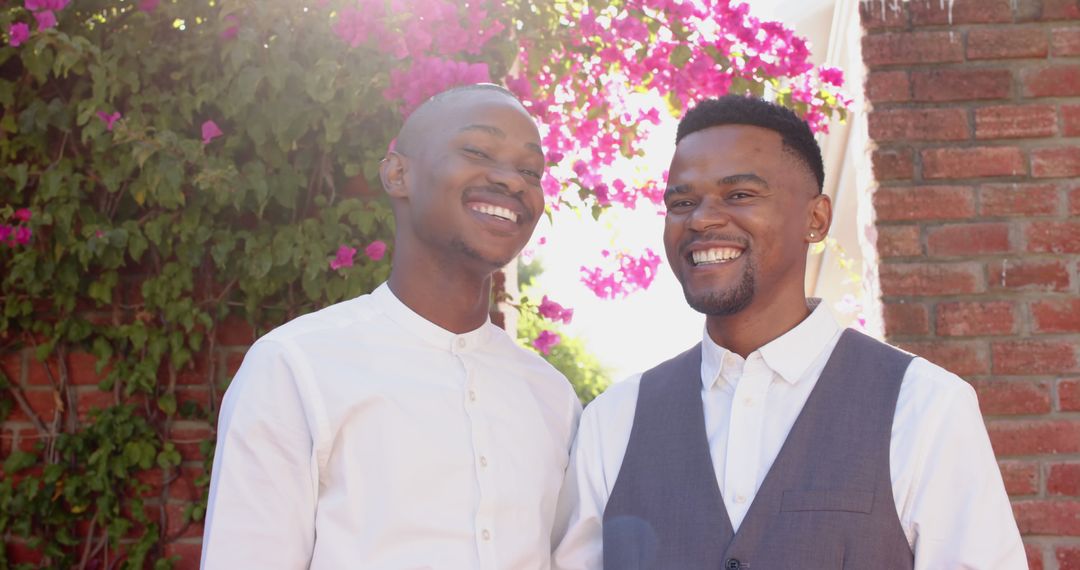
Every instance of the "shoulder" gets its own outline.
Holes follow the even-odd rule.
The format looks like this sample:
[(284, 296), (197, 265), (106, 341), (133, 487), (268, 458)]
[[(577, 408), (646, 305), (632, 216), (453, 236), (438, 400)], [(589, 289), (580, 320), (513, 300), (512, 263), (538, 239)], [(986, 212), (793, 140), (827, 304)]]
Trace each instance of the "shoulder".
[(262, 337), (257, 341), (284, 344), (317, 342), (338, 335), (342, 329), (365, 325), (374, 321), (378, 314), (371, 304), (368, 294), (345, 301), (340, 302), (298, 317), (275, 328)]

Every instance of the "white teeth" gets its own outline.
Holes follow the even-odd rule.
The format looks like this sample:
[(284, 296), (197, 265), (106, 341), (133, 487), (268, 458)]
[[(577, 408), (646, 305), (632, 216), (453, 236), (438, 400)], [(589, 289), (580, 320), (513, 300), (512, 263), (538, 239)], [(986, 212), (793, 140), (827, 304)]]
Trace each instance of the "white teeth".
[(496, 217), (508, 220), (512, 222), (516, 222), (518, 217), (516, 213), (506, 208), (501, 207), (488, 204), (478, 203), (470, 204), (470, 208), (476, 211)]
[(743, 250), (735, 248), (724, 247), (692, 252), (692, 260), (695, 265), (728, 262), (740, 256)]

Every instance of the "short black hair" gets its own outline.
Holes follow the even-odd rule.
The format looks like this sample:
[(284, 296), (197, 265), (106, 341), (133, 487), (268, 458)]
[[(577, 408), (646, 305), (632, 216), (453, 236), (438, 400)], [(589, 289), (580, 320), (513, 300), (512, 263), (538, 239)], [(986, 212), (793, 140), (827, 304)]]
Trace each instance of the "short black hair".
[(722, 97), (703, 100), (685, 114), (679, 123), (676, 136), (676, 145), (688, 135), (712, 127), (726, 125), (747, 125), (770, 129), (780, 134), (784, 147), (803, 161), (815, 177), (819, 194), (824, 190), (824, 167), (820, 148), (808, 124), (788, 108), (759, 98), (736, 95), (728, 95)]

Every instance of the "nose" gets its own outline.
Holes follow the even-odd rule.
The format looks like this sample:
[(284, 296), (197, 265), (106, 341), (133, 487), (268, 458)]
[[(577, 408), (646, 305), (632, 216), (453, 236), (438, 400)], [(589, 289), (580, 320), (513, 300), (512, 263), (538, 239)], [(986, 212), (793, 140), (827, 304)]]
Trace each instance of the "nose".
[(525, 187), (524, 175), (519, 172), (515, 166), (504, 164), (495, 164), (488, 169), (487, 178), (492, 185), (500, 187), (510, 193), (519, 194), (523, 192)]
[(710, 197), (705, 197), (689, 215), (688, 224), (691, 230), (697, 232), (704, 232), (714, 228), (725, 227), (730, 221), (730, 215), (722, 199)]

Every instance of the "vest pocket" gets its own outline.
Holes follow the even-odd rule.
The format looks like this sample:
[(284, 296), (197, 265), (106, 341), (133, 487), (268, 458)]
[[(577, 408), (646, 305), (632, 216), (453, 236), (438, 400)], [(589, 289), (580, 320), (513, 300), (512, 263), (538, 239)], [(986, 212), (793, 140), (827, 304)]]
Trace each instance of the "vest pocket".
[(872, 492), (848, 490), (788, 490), (783, 492), (781, 503), (781, 512), (816, 511), (841, 511), (863, 513), (872, 513), (875, 494)]

